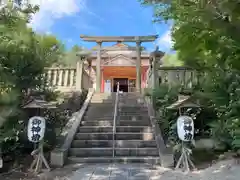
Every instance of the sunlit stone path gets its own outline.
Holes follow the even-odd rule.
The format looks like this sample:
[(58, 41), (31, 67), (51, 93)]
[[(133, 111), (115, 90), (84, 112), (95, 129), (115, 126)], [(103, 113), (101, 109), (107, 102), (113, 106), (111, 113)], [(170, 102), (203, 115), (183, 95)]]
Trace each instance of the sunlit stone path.
[(84, 166), (83, 168), (80, 168), (72, 174), (69, 178), (71, 180), (239, 180), (240, 174), (240, 165), (236, 164), (231, 160), (220, 162), (204, 170), (187, 173), (182, 172), (164, 168), (160, 167), (154, 167), (145, 165), (135, 164), (113, 164), (105, 165), (101, 164)]
[(79, 169), (69, 178), (72, 180), (140, 180), (159, 179), (159, 175), (165, 171), (167, 170), (165, 168), (165, 170), (161, 168), (161, 170), (158, 168), (146, 165), (128, 164), (99, 164), (97, 165), (89, 165)]
[(236, 160), (226, 160), (217, 163), (210, 167), (206, 169), (187, 173), (182, 172), (164, 168), (157, 166), (154, 167), (146, 165), (140, 164), (91, 164), (82, 164), (68, 165), (61, 168), (54, 169), (49, 172), (44, 172), (35, 177), (24, 176), (19, 174), (15, 174), (9, 175), (4, 177), (0, 176), (1, 180), (58, 180), (239, 180), (240, 174), (240, 165), (236, 164)]

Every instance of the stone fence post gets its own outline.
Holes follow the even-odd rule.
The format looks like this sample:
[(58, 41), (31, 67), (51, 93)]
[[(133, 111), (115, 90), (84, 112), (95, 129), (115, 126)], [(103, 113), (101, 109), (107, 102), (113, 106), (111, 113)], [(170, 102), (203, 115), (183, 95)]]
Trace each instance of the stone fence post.
[(76, 91), (77, 91), (81, 92), (82, 90), (82, 85), (83, 77), (82, 79), (83, 75), (82, 76), (83, 72), (83, 61), (78, 61), (76, 67), (77, 65), (76, 70)]

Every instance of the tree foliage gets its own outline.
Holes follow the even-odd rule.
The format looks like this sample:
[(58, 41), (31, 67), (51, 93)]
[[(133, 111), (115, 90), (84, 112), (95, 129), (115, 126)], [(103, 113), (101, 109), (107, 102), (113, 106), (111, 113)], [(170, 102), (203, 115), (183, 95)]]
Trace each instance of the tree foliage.
[(143, 4), (152, 6), (154, 9), (155, 22), (164, 21), (173, 21), (172, 32), (172, 36), (174, 44), (174, 48), (179, 54), (179, 58), (187, 65), (205, 73), (201, 78), (199, 86), (196, 88), (194, 93), (201, 99), (206, 108), (213, 108), (216, 113), (216, 117), (215, 122), (211, 123), (213, 136), (229, 148), (240, 149), (240, 99), (239, 92), (240, 86), (239, 82), (240, 72), (240, 38), (239, 34), (240, 26), (240, 4), (238, 0), (181, 0), (156, 0), (152, 1), (146, 0), (140, 0)]
[(1, 89), (8, 88), (14, 89), (20, 92), (25, 92), (30, 88), (35, 88), (41, 83), (42, 79), (42, 75), (45, 67), (51, 66), (53, 63), (57, 61), (60, 54), (62, 45), (56, 38), (52, 36), (42, 35), (38, 35), (29, 28), (28, 28), (27, 24), (29, 20), (29, 12), (34, 12), (34, 8), (30, 5), (27, 10), (21, 10), (17, 8), (7, 7), (1, 9), (0, 12), (1, 17), (0, 36), (0, 57), (1, 79), (0, 78), (1, 85)]
[(65, 53), (63, 58), (62, 60), (62, 64), (70, 66), (75, 67), (78, 60), (79, 61), (80, 59), (80, 57), (76, 54), (83, 50), (83, 48), (78, 46), (79, 45), (74, 45), (70, 50)]
[(210, 67), (217, 65), (225, 66), (236, 68), (240, 68), (237, 62), (239, 55), (240, 39), (238, 34), (239, 30), (240, 5), (238, 1), (228, 0), (224, 1), (218, 0), (212, 0), (208, 1), (202, 0), (188, 0), (184, 1), (174, 0), (169, 1), (167, 0), (162, 0), (148, 1), (143, 0), (142, 2), (149, 5), (153, 5), (156, 19), (154, 20), (157, 22), (164, 20), (173, 20), (172, 36), (174, 43), (174, 49), (179, 51), (179, 56), (185, 63), (185, 64), (193, 66), (197, 68), (201, 68), (205, 66)]
[(168, 54), (164, 55), (164, 57), (162, 59), (162, 66), (179, 66), (183, 65), (183, 62), (179, 60), (178, 55), (178, 53), (174, 53), (176, 54)]
[(24, 117), (20, 108), (26, 95), (29, 95), (30, 90), (34, 90), (41, 89), (41, 85), (43, 85), (43, 80), (44, 68), (48, 67), (57, 62), (62, 56), (64, 48), (63, 44), (53, 36), (38, 34), (28, 27), (29, 20), (32, 14), (38, 10), (38, 7), (34, 7), (30, 5), (23, 8), (14, 7), (10, 2), (8, 5), (0, 8), (0, 127), (0, 145), (4, 146), (5, 150), (14, 152), (15, 148), (19, 146), (19, 134), (24, 131), (23, 122)]

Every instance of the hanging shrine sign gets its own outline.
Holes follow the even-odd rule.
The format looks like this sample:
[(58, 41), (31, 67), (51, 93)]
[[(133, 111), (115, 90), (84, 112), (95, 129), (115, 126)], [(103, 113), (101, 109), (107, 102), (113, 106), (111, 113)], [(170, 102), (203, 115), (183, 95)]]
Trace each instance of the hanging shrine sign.
[(181, 146), (181, 155), (175, 167), (175, 169), (179, 169), (180, 167), (187, 171), (191, 170), (189, 169), (191, 168), (195, 169), (195, 167), (190, 157), (191, 151), (184, 142), (189, 142), (193, 140), (194, 136), (194, 122), (191, 116), (186, 115), (188, 110), (186, 111), (181, 111), (185, 109), (181, 109), (184, 108), (199, 108), (200, 106), (198, 103), (194, 102), (191, 96), (187, 96), (179, 94), (178, 99), (179, 100), (166, 108), (171, 109), (178, 109), (180, 115), (177, 120), (177, 132), (179, 139), (183, 142)]
[(189, 116), (179, 116), (177, 120), (177, 131), (179, 139), (185, 142), (192, 141), (192, 140), (194, 136), (194, 124), (193, 119)]
[(28, 126), (28, 134), (27, 132), (28, 139), (30, 142), (37, 143), (41, 141), (44, 137), (45, 131), (46, 123), (44, 118), (39, 116), (34, 116), (29, 119)]
[(194, 136), (194, 122), (191, 116), (183, 115), (185, 113), (182, 113), (181, 109), (184, 108), (199, 108), (200, 106), (200, 105), (192, 100), (191, 96), (179, 95), (178, 97), (178, 101), (167, 107), (167, 109), (178, 109), (180, 115), (177, 120), (177, 133), (180, 140), (184, 142), (188, 142), (193, 140)]

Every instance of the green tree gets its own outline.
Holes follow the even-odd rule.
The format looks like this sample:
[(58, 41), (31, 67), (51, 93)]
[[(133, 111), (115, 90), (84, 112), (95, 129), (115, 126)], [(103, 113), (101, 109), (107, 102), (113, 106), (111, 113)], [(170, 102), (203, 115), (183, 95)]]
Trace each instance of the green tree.
[[(20, 121), (22, 117), (20, 105), (23, 103), (24, 98), (29, 92), (29, 90), (35, 90), (40, 88), (43, 83), (43, 78), (44, 68), (50, 66), (61, 58), (64, 48), (61, 42), (52, 36), (43, 35), (39, 35), (27, 26), (31, 14), (37, 11), (39, 7), (34, 7), (30, 5), (24, 9), (16, 8), (10, 3), (5, 7), (1, 7), (0, 12), (0, 126), (4, 126), (0, 130), (0, 144), (3, 143), (4, 150), (9, 151), (14, 151), (18, 145), (19, 133), (24, 130)], [(11, 145), (9, 150), (7, 147), (8, 141)]]
[(174, 0), (170, 1), (162, 0), (158, 0), (152, 1), (142, 0), (142, 3), (154, 6), (155, 21), (158, 22), (164, 20), (173, 20), (174, 24), (172, 29), (172, 33), (174, 44), (174, 49), (179, 51), (179, 58), (183, 60), (186, 64), (196, 68), (211, 67), (216, 65), (221, 66), (225, 66), (237, 68), (240, 68), (238, 61), (239, 57), (240, 38), (238, 34), (239, 30), (240, 5), (239, 5), (238, 1), (228, 1), (212, 0), (208, 1), (202, 0), (188, 0), (184, 1)]
[(79, 61), (80, 59), (78, 55), (77, 57), (77, 53), (78, 53), (83, 50), (83, 48), (77, 45), (74, 45), (70, 50), (66, 52), (62, 60), (62, 64), (70, 66), (75, 67), (78, 60)]
[(141, 0), (143, 4), (149, 5), (154, 7), (155, 21), (169, 20), (173, 21), (172, 35), (174, 44), (174, 49), (179, 52), (179, 58), (187, 65), (204, 72), (206, 75), (201, 77), (201, 82), (194, 93), (201, 99), (203, 104), (208, 108), (212, 108), (216, 114), (217, 119), (211, 124), (212, 128), (213, 136), (223, 143), (229, 148), (240, 149), (240, 116), (239, 112), (240, 106), (240, 101), (239, 92), (240, 86), (239, 82), (240, 72), (240, 38), (239, 34), (240, 26), (240, 5), (238, 1), (226, 0), (227, 1), (217, 0), (183, 0), (185, 1), (173, 0), (169, 1), (165, 0), (154, 0), (156, 1)]
[(34, 12), (34, 8), (31, 6), (24, 10), (16, 8), (12, 8), (9, 4), (9, 7), (2, 8), (0, 11), (1, 18), (0, 35), (0, 56), (1, 78), (0, 80), (1, 84), (1, 88), (9, 88), (14, 89), (19, 92), (27, 92), (28, 89), (33, 89), (40, 85), (42, 81), (42, 77), (45, 67), (51, 66), (55, 62), (56, 62), (62, 53), (62, 45), (55, 37), (51, 36), (42, 36), (38, 35), (26, 26), (29, 20), (29, 13)]
[(52, 66), (53, 64), (57, 64), (61, 63), (63, 58), (64, 58), (65, 49), (65, 45), (53, 35), (40, 35), (36, 34), (36, 40), (39, 46), (38, 48), (39, 48), (38, 56), (44, 58), (45, 66), (46, 67)]
[(174, 53), (176, 54), (168, 54), (164, 55), (164, 57), (162, 59), (163, 66), (179, 66), (183, 65), (183, 62), (179, 60), (178, 55), (178, 53)]

